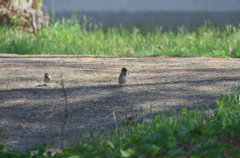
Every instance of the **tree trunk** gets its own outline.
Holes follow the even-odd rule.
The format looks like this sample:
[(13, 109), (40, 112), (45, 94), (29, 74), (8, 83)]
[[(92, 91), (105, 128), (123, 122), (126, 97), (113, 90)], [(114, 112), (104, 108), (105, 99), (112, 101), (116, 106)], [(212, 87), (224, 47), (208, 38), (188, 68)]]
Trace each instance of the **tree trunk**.
[(24, 9), (29, 8), (31, 8), (31, 6), (33, 2), (33, 0), (3, 0), (1, 1), (5, 1), (9, 3), (11, 7), (20, 7)]
[(33, 3), (33, 0), (0, 0), (0, 24), (16, 26), (17, 28), (26, 30), (35, 33), (40, 29), (48, 26), (49, 18), (48, 14), (43, 13), (40, 9), (41, 9), (42, 4), (42, 0), (35, 0)]

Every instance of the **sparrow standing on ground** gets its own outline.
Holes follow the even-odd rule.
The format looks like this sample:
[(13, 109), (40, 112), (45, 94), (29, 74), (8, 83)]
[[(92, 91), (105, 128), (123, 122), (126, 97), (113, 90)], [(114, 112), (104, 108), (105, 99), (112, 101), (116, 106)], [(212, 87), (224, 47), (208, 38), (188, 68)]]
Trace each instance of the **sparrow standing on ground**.
[(232, 46), (230, 45), (228, 45), (228, 49), (227, 50), (230, 55), (232, 51)]
[(50, 77), (49, 73), (45, 73), (44, 80), (46, 86), (48, 82), (49, 83), (51, 80), (51, 75)]
[(122, 68), (121, 73), (119, 77), (119, 84), (125, 84), (128, 80), (127, 74), (127, 70), (124, 66), (124, 68)]

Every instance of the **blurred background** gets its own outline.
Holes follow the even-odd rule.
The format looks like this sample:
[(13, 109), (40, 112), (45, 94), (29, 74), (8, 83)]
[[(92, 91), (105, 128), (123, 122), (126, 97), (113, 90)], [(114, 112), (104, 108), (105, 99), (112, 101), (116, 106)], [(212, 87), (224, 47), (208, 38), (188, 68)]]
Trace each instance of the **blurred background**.
[(102, 55), (125, 56), (172, 55), (183, 56), (200, 56), (223, 57), (240, 57), (240, 24), (240, 0), (100, 0), (16, 0), (0, 0), (0, 42), (5, 44), (0, 45), (0, 52), (23, 54), (61, 54), (84, 55)]
[(204, 25), (204, 21), (210, 21), (220, 27), (226, 25), (230, 24), (237, 25), (240, 21), (240, 0), (43, 0), (43, 6), (42, 10), (45, 11), (46, 8), (49, 13), (54, 9), (57, 18), (64, 17), (68, 17), (70, 18), (73, 12), (77, 12), (83, 14), (81, 15), (86, 15), (87, 18), (91, 18), (91, 22), (95, 24), (99, 24), (101, 23), (104, 28), (108, 27), (117, 26), (131, 27), (134, 26), (141, 29), (154, 29), (157, 27), (162, 26), (165, 31), (170, 30), (176, 30), (178, 26), (183, 26), (186, 28), (191, 30), (198, 26)]

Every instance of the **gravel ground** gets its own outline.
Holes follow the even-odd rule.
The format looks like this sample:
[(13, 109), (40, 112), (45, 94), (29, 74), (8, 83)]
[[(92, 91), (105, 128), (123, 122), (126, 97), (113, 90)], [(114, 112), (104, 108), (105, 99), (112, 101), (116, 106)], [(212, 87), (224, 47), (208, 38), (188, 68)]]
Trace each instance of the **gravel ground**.
[[(229, 89), (235, 89), (240, 77), (239, 69), (240, 67), (240, 59), (216, 58), (162, 57), (146, 57), (126, 58), (95, 56), (28, 56), (12, 55), (0, 54), (0, 101), (0, 128), (4, 129), (3, 133), (5, 142), (10, 145), (19, 150), (24, 150), (35, 145), (37, 142), (47, 142), (54, 141), (58, 149), (60, 142), (60, 137), (50, 138), (53, 133), (60, 132), (64, 117), (64, 111), (65, 105), (60, 84), (62, 73), (65, 84), (69, 106), (69, 116), (66, 124), (64, 137), (70, 140), (74, 139), (75, 134), (79, 134), (83, 131), (93, 131), (97, 125), (98, 130), (106, 130), (114, 124), (113, 111), (116, 115), (117, 121), (120, 122), (124, 119), (125, 115), (139, 114), (143, 108), (143, 114), (147, 116), (151, 105), (153, 113), (161, 113), (165, 108), (169, 111), (175, 110), (179, 111), (183, 108), (191, 108), (195, 106), (207, 105), (211, 108), (215, 108), (216, 97), (222, 93), (226, 94)], [(129, 71), (129, 82), (125, 87), (121, 87), (117, 84), (121, 68), (125, 66)], [(43, 77), (45, 72), (49, 72), (54, 79), (52, 83), (44, 87)]]

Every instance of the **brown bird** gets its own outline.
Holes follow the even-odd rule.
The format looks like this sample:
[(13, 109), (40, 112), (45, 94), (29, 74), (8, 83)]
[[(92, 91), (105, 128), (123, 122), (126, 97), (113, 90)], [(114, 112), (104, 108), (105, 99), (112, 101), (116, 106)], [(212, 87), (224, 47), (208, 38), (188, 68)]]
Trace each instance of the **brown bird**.
[(230, 55), (233, 49), (231, 45), (228, 45), (227, 50)]
[(160, 46), (159, 44), (159, 49), (164, 51), (165, 52), (166, 51), (161, 44)]
[(47, 82), (48, 84), (51, 80), (51, 77), (49, 73), (45, 73), (44, 78), (45, 85), (47, 85)]

